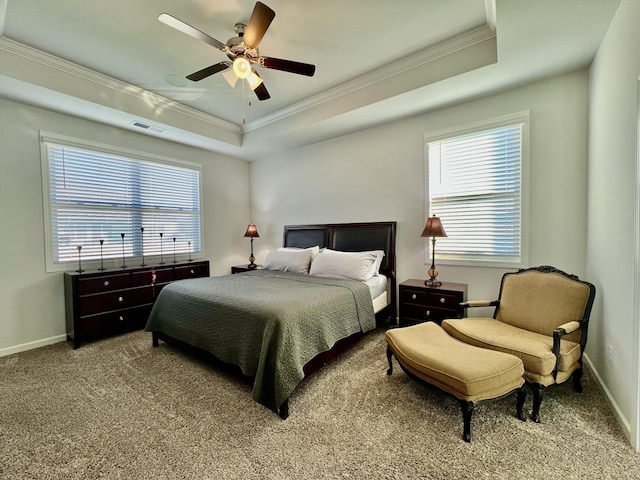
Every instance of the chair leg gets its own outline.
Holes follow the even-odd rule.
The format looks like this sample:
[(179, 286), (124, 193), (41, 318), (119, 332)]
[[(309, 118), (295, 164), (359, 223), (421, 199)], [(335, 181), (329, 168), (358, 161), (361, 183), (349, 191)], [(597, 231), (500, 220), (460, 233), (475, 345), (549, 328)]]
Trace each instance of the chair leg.
[(391, 375), (393, 371), (392, 356), (392, 352), (389, 346), (387, 346), (386, 354), (387, 356), (389, 367), (387, 371), (387, 375)]
[(472, 438), (471, 429), (471, 420), (474, 408), (474, 403), (469, 401), (459, 400), (460, 405), (462, 410), (464, 430), (463, 431), (463, 437), (464, 441), (470, 443)]
[(516, 407), (517, 418), (522, 421), (526, 421), (527, 419), (526, 415), (523, 412), (523, 407), (525, 403), (526, 398), (526, 394), (525, 385), (524, 385), (517, 391), (516, 396), (517, 396)]
[(582, 368), (579, 368), (573, 372), (572, 376), (574, 388), (575, 392), (582, 393), (583, 389), (581, 382), (582, 374)]
[(543, 385), (536, 383), (531, 385), (533, 393), (533, 407), (531, 415), (531, 420), (537, 423), (540, 423), (539, 412), (540, 414), (540, 408), (542, 400), (542, 393)]

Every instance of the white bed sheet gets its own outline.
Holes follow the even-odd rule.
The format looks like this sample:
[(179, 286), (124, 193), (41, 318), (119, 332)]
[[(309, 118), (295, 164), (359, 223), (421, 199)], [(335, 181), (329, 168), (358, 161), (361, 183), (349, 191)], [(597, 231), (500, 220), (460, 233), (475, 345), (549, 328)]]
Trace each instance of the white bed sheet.
[(388, 288), (388, 280), (386, 276), (382, 275), (378, 275), (373, 277), (365, 282), (370, 290), (375, 314), (388, 305), (389, 301)]

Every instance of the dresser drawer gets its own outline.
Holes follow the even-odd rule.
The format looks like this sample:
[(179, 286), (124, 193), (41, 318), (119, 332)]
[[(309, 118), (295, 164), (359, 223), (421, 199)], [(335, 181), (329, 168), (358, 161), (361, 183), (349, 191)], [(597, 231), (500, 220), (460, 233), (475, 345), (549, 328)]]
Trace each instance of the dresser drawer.
[(193, 263), (195, 264), (178, 267), (175, 268), (175, 280), (185, 279), (190, 278), (205, 277), (209, 277), (209, 268), (208, 263)]
[(143, 270), (141, 271), (136, 271), (131, 273), (131, 277), (130, 286), (133, 287), (149, 286), (153, 284), (153, 270)]
[(127, 272), (120, 274), (110, 274), (102, 276), (95, 276), (84, 278), (80, 278), (78, 281), (78, 295), (85, 295), (106, 292), (128, 288), (131, 286), (131, 274)]
[(107, 336), (123, 332), (144, 328), (152, 307), (152, 305), (145, 305), (117, 311), (88, 316), (81, 318), (80, 325), (81, 333), (83, 337), (92, 338)]
[(174, 269), (171, 267), (160, 267), (154, 269), (153, 272), (154, 276), (153, 280), (154, 284), (162, 283), (166, 283), (170, 282), (174, 280)]
[(154, 291), (152, 286), (146, 286), (125, 290), (121, 290), (105, 293), (83, 296), (79, 297), (78, 306), (78, 313), (80, 317), (104, 312), (123, 309), (138, 305), (154, 302)]

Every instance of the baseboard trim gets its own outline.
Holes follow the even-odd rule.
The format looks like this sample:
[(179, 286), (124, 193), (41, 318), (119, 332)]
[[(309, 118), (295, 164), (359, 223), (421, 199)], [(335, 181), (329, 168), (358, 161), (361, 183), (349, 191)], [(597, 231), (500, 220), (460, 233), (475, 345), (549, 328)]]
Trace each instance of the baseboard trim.
[(66, 334), (62, 334), (64, 335), (60, 335), (39, 340), (22, 344), (4, 348), (0, 349), (0, 357), (11, 355), (22, 352), (65, 341), (67, 338)]
[(611, 394), (606, 385), (603, 381), (597, 370), (587, 355), (584, 353), (583, 358), (589, 369), (590, 373), (592, 373), (595, 379), (597, 384), (605, 395), (606, 399), (610, 406), (618, 423), (621, 427), (628, 441), (632, 444), (630, 423), (621, 411), (615, 399)]

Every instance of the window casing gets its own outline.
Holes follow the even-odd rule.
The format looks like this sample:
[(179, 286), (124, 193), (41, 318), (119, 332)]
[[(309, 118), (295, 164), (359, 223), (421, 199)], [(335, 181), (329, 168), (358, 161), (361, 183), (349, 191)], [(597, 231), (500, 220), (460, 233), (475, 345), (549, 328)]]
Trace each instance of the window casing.
[[(439, 263), (504, 267), (519, 267), (526, 264), (528, 253), (526, 238), (527, 196), (528, 112), (525, 112), (425, 137), (427, 204), (431, 210), (424, 215), (436, 214), (440, 217), (448, 237), (437, 239), (436, 255)], [(430, 242), (425, 242), (425, 262), (430, 263)]]
[(45, 220), (47, 271), (67, 270), (81, 258), (83, 266), (102, 263), (108, 268), (122, 265), (137, 266), (144, 255), (145, 263), (181, 261), (202, 255), (201, 196), (201, 165), (152, 157), (144, 154), (42, 133), (41, 142)]

